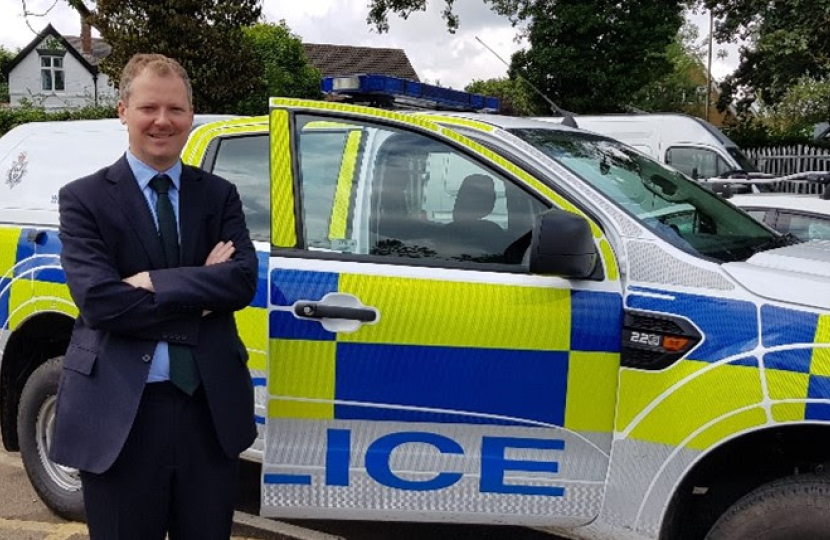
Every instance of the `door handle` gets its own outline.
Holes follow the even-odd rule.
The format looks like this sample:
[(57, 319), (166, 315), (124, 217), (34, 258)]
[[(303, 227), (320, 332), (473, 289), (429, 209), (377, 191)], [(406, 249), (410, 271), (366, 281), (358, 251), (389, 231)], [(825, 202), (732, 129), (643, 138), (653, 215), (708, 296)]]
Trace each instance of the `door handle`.
[(294, 305), (294, 313), (301, 317), (320, 319), (326, 318), (352, 320), (369, 323), (377, 321), (377, 311), (372, 309), (348, 307), (311, 302), (300, 302)]

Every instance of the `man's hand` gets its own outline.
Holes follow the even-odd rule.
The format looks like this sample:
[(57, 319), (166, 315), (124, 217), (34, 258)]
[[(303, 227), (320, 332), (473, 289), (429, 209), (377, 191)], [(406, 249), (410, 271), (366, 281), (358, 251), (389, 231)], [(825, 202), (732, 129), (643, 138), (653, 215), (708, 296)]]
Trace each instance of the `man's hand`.
[[(208, 266), (225, 262), (229, 260), (235, 251), (232, 241), (224, 242), (221, 241), (216, 244), (207, 258), (204, 266)], [(203, 310), (202, 314), (203, 318), (212, 312), (208, 310)]]
[(146, 290), (151, 292), (155, 292), (152, 281), (148, 272), (145, 271), (123, 279), (123, 281), (132, 286), (136, 288), (142, 288)]
[(235, 248), (232, 241), (224, 242), (219, 241), (209, 254), (204, 266), (208, 266), (225, 262), (229, 260), (235, 251)]

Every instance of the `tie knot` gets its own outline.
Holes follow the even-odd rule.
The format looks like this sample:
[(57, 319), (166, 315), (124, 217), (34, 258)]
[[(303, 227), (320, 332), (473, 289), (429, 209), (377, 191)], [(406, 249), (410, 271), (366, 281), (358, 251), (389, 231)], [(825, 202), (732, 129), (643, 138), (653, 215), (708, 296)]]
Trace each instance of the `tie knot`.
[(149, 184), (152, 189), (158, 194), (167, 194), (169, 191), (172, 184), (172, 180), (168, 175), (164, 174), (160, 174), (155, 176), (151, 179)]

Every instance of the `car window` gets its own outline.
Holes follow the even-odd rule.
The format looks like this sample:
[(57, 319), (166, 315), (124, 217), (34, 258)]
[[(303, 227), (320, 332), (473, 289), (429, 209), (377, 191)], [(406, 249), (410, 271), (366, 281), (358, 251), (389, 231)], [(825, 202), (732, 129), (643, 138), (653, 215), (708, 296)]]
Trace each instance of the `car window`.
[(702, 148), (688, 147), (672, 147), (666, 151), (666, 163), (692, 178), (707, 178), (716, 177), (731, 169), (724, 159), (714, 151)]
[(372, 123), (348, 122), (326, 122), (312, 116), (301, 116), (297, 119), (302, 216), (305, 248), (379, 257), (410, 264), (421, 261), (432, 263), (507, 264), (520, 266), (535, 216), (548, 207), (504, 176), (474, 160), (463, 151), (426, 136)]
[(538, 128), (516, 128), (509, 131), (564, 166), (660, 237), (683, 250), (723, 262), (744, 260), (761, 249), (768, 249), (779, 241), (775, 234), (701, 185), (617, 141), (593, 134)]
[(769, 211), (767, 209), (747, 208), (742, 208), (745, 212), (758, 221), (762, 223), (766, 223), (767, 222), (766, 218)]
[(269, 178), (269, 165), (267, 157), (269, 153), (269, 140), (267, 134), (259, 134), (225, 138), (220, 140), (218, 149), (212, 172), (236, 185), (241, 199), (246, 220), (252, 239), (266, 242), (270, 236)]
[(808, 215), (785, 211), (780, 211), (777, 225), (778, 231), (790, 233), (805, 241), (814, 240), (830, 240), (830, 220), (813, 215)]

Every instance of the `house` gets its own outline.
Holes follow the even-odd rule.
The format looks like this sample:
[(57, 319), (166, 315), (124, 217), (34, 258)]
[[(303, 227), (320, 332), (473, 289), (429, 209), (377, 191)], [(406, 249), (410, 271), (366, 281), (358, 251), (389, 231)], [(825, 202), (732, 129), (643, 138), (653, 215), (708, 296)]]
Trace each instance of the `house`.
[(76, 109), (89, 105), (114, 103), (117, 98), (117, 92), (110, 84), (107, 76), (99, 71), (98, 62), (110, 53), (111, 47), (103, 40), (91, 37), (91, 31), (88, 25), (82, 23), (81, 36), (63, 36), (50, 24), (33, 39), (15, 58), (6, 69), (9, 83), (10, 106), (19, 106), (26, 101), (42, 106), (48, 110)]
[(376, 74), (392, 76), (409, 80), (420, 81), (405, 52), (401, 49), (303, 43), (305, 54), (310, 64), (320, 70), (322, 77), (348, 76), (358, 74)]

